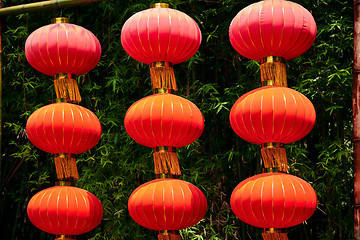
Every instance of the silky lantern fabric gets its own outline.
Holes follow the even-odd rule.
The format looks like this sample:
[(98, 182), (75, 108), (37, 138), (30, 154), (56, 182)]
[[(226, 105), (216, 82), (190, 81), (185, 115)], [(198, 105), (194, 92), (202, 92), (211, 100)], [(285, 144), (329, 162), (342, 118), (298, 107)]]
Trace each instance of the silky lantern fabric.
[(36, 227), (46, 232), (57, 235), (79, 235), (90, 231), (96, 227), (101, 222), (103, 214), (103, 209), (100, 200), (89, 192), (79, 188), (68, 186), (56, 186), (41, 191), (34, 195), (30, 200), (27, 207), (27, 213), (30, 220)]
[(202, 36), (199, 27), (191, 17), (180, 11), (168, 8), (153, 8), (136, 13), (130, 17), (123, 26), (121, 34), (121, 42), (124, 49), (130, 56), (136, 60), (146, 64), (162, 61), (168, 62), (175, 64), (186, 61), (196, 53), (201, 43)]
[(239, 98), (233, 106), (230, 112), (230, 123), (234, 131), (243, 139), (249, 142), (257, 144), (271, 143), (272, 142), (287, 144), (299, 140), (308, 134), (312, 129), (315, 123), (316, 115), (314, 107), (309, 99), (302, 94), (290, 88), (275, 86), (265, 86), (249, 92)]
[(300, 5), (291, 1), (275, 0), (265, 0), (250, 5), (239, 12), (230, 24), (229, 33), (230, 41), (235, 50), (245, 57), (258, 61), (267, 56), (275, 56), (282, 57), (286, 60), (292, 59), (302, 54), (311, 47), (315, 39), (317, 30), (316, 24), (314, 19), (310, 12)]
[(37, 147), (42, 150), (53, 154), (60, 153), (67, 153), (78, 154), (87, 151), (95, 146), (100, 139), (102, 131), (100, 122), (93, 112), (85, 108), (78, 105), (67, 103), (55, 103), (43, 107), (35, 111), (29, 118), (27, 122), (26, 129), (29, 140)]
[(124, 122), (125, 124), (125, 128), (130, 137), (138, 143), (151, 148), (162, 146), (182, 147), (192, 143), (200, 136), (204, 128), (204, 119), (201, 112), (194, 103), (184, 98), (168, 93), (162, 94), (155, 94), (144, 98), (134, 103), (127, 111)]
[(242, 221), (253, 226), (264, 228), (287, 228), (301, 223), (308, 219), (315, 211), (317, 204), (317, 197), (313, 188), (305, 181), (295, 176), (283, 173), (263, 173), (249, 178), (240, 183), (234, 190), (230, 198), (231, 207), (236, 216)]
[(128, 202), (128, 207), (131, 217), (140, 225), (147, 228), (155, 230), (180, 230), (194, 225), (200, 221), (205, 215), (207, 208), (207, 202), (203, 193), (195, 186), (190, 183), (176, 179), (164, 178), (166, 179), (157, 179), (146, 183), (137, 188), (131, 195)]
[(65, 23), (58, 23), (44, 26), (31, 33), (27, 39), (25, 45), (25, 54), (28, 61), (35, 69), (47, 75), (55, 75), (59, 73), (68, 73), (76, 75), (81, 75), (87, 73), (95, 67), (99, 61), (101, 53), (101, 46), (97, 38), (88, 30), (82, 27), (73, 24)]

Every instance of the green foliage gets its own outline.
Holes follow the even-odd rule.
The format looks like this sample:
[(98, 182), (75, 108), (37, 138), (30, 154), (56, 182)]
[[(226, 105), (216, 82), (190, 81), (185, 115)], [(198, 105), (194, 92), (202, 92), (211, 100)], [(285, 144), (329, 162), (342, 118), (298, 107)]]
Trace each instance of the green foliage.
[[(129, 106), (139, 99), (150, 94), (150, 76), (148, 66), (134, 60), (127, 55), (121, 46), (120, 39), (122, 25), (131, 15), (148, 7), (151, 2), (143, 0), (122, 1), (109, 0), (101, 2), (70, 8), (3, 18), (3, 115), (2, 158), (0, 176), (0, 212), (3, 239), (55, 239), (51, 235), (41, 232), (30, 223), (26, 215), (26, 204), (36, 192), (54, 185), (56, 175), (52, 156), (39, 150), (28, 141), (25, 131), (26, 120), (37, 108), (50, 103), (55, 96), (51, 78), (36, 71), (27, 63), (24, 52), (24, 46), (27, 36), (36, 29), (49, 23), (51, 18), (61, 15), (70, 17), (73, 23), (91, 30), (100, 40), (102, 47), (102, 57), (97, 67), (89, 73), (77, 78), (83, 100), (82, 105), (95, 113), (101, 121), (103, 129), (102, 139), (95, 148), (78, 156), (78, 166), (80, 178), (76, 185), (91, 192), (101, 200), (104, 208), (104, 218), (99, 227), (77, 239), (156, 239), (156, 232), (141, 227), (132, 220), (127, 210), (127, 201), (132, 191), (140, 185), (154, 178), (151, 150), (136, 143), (128, 136), (124, 128), (123, 119)], [(247, 1), (191, 1), (169, 0), (172, 6), (194, 18), (201, 28), (203, 39), (201, 47), (195, 56), (187, 62), (174, 66), (179, 88), (178, 94), (194, 102), (201, 110), (205, 119), (205, 129), (201, 137), (194, 143), (178, 150), (184, 180), (191, 182), (203, 191), (208, 201), (208, 210), (204, 219), (198, 224), (181, 232), (183, 239), (261, 239), (261, 230), (242, 223), (232, 213), (229, 203), (231, 192), (239, 182), (261, 171), (259, 146), (245, 142), (232, 131), (228, 120), (229, 112), (234, 102), (243, 94), (260, 86), (259, 63), (240, 56), (231, 46), (228, 37), (228, 28), (233, 17), (243, 8), (252, 3)], [(289, 239), (315, 239), (324, 240), (353, 238), (353, 209), (352, 188), (353, 174), (351, 107), (352, 70), (352, 8), (347, 2), (324, 0), (319, 1), (303, 0), (298, 2), (311, 11), (317, 23), (318, 33), (315, 43), (304, 55), (287, 62), (288, 85), (306, 95), (313, 103), (317, 112), (317, 122), (311, 133), (305, 138), (286, 147), (290, 165), (290, 172), (310, 182), (317, 192), (319, 204), (314, 216), (304, 224), (288, 229)], [(30, 2), (26, 1), (3, 0), (4, 7)]]

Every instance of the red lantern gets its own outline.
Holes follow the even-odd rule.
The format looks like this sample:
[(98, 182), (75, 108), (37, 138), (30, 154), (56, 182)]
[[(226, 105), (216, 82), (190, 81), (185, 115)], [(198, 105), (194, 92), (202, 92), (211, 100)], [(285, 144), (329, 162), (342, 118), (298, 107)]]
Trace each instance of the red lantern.
[(29, 139), (34, 145), (44, 151), (55, 154), (58, 153), (67, 153), (78, 154), (87, 151), (95, 146), (100, 139), (102, 131), (100, 122), (94, 113), (87, 109), (78, 105), (67, 103), (55, 103), (43, 107), (35, 111), (28, 119), (26, 128)]
[(317, 30), (315, 21), (311, 13), (300, 5), (291, 1), (277, 0), (266, 0), (260, 2), (254, 3), (243, 9), (236, 15), (231, 24), (229, 30), (229, 35), (231, 44), (241, 55), (254, 60), (259, 61), (266, 57), (273, 56), (281, 57), (287, 60), (294, 58), (302, 54), (311, 47), (315, 39)]
[(121, 42), (124, 49), (130, 56), (136, 60), (146, 64), (151, 64), (151, 71), (153, 83), (153, 88), (164, 88), (176, 90), (176, 86), (174, 74), (171, 65), (183, 62), (192, 57), (197, 51), (201, 43), (201, 32), (194, 20), (184, 13), (173, 9), (169, 9), (168, 4), (160, 3), (155, 5), (155, 8), (142, 11), (135, 14), (127, 20), (123, 26), (121, 36)]
[(238, 218), (248, 224), (262, 228), (287, 228), (301, 223), (308, 219), (315, 211), (317, 204), (317, 198), (314, 189), (305, 181), (295, 176), (283, 173), (263, 173), (249, 178), (241, 182), (233, 191), (230, 202), (232, 210)]
[(310, 100), (300, 93), (289, 88), (276, 86), (265, 86), (246, 93), (237, 100), (233, 106), (230, 113), (230, 123), (235, 133), (245, 140), (257, 144), (263, 144), (262, 155), (266, 169), (267, 168), (277, 167), (281, 171), (287, 171), (287, 161), (285, 149), (281, 148), (281, 144), (287, 144), (299, 140), (308, 134), (312, 129), (315, 123), (316, 115), (315, 110)]
[(94, 195), (89, 192), (79, 188), (68, 186), (56, 186), (41, 191), (34, 195), (29, 201), (27, 209), (28, 216), (31, 222), (38, 228), (46, 232), (57, 235), (79, 235), (90, 231), (96, 227), (101, 222), (103, 214), (103, 209), (101, 203)]
[(201, 134), (204, 128), (204, 120), (200, 111), (193, 102), (186, 99), (169, 93), (163, 94), (155, 94), (144, 98), (134, 103), (127, 111), (124, 122), (126, 130), (130, 137), (140, 144), (148, 147), (155, 148), (154, 158), (155, 160), (155, 169), (156, 175), (163, 171), (157, 168), (168, 165), (162, 161), (170, 161), (171, 165), (175, 165), (176, 170), (171, 174), (179, 175), (178, 169), (177, 156), (175, 152), (173, 152), (173, 148), (183, 147), (195, 141)]
[(245, 94), (238, 99), (233, 106), (230, 113), (230, 123), (236, 134), (245, 140), (257, 144), (273, 143), (274, 142), (286, 144), (299, 140), (308, 134), (312, 129), (315, 123), (316, 115), (315, 110), (310, 100), (300, 93), (292, 89), (283, 87), (273, 86), (267, 86), (256, 89)]
[(157, 179), (146, 183), (137, 188), (131, 195), (128, 202), (128, 207), (131, 217), (139, 224), (147, 228), (155, 230), (180, 230), (194, 225), (200, 221), (205, 215), (207, 207), (207, 202), (204, 195), (196, 186), (184, 181), (176, 179), (167, 178), (165, 179)]
[[(101, 52), (101, 46), (97, 38), (88, 30), (82, 27), (73, 24), (69, 24), (67, 18), (58, 18), (56, 23), (41, 27), (30, 34), (25, 44), (25, 54), (28, 61), (35, 69), (47, 75), (55, 76), (55, 85), (58, 98), (69, 98), (74, 101), (79, 102), (82, 100), (79, 95), (76, 81), (72, 78), (72, 74), (77, 75), (85, 74), (96, 66), (100, 58)], [(72, 99), (74, 98), (80, 98), (80, 99)]]
[[(71, 154), (78, 154), (87, 151), (95, 146), (100, 139), (102, 131), (100, 122), (93, 112), (87, 109), (78, 105), (67, 103), (55, 103), (43, 107), (35, 111), (29, 118), (27, 122), (26, 129), (29, 140), (37, 147), (42, 150), (57, 155), (55, 159), (55, 164), (63, 165), (66, 162), (70, 161), (72, 165), (71, 169), (68, 171), (76, 170), (75, 177), (77, 174), (75, 159), (71, 158)], [(57, 168), (58, 176), (61, 176), (67, 173), (59, 173), (60, 170), (65, 166)]]

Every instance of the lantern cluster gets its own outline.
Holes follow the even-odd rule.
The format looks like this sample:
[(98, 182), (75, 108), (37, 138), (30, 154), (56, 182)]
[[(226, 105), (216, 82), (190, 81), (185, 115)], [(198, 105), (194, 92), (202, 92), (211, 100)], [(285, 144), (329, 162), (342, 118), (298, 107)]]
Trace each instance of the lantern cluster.
[(195, 21), (183, 12), (169, 8), (168, 4), (162, 3), (156, 3), (149, 9), (136, 13), (127, 20), (123, 26), (121, 34), (121, 42), (124, 49), (132, 58), (143, 63), (150, 65), (150, 73), (152, 81), (153, 95), (141, 99), (130, 106), (126, 114), (124, 122), (126, 131), (133, 140), (140, 144), (153, 149), (154, 167), (157, 179), (146, 183), (137, 188), (129, 198), (128, 207), (131, 217), (139, 224), (147, 228), (159, 231), (158, 240), (182, 239), (177, 231), (194, 225), (204, 217), (207, 207), (207, 202), (203, 193), (196, 187), (190, 183), (176, 179), (181, 174), (179, 161), (177, 156), (176, 149), (190, 144), (198, 139), (204, 128), (204, 119), (201, 112), (194, 103), (182, 97), (172, 94), (172, 90), (177, 91), (175, 75), (172, 66), (185, 61), (192, 57), (197, 51), (201, 42), (201, 32)]
[(31, 114), (27, 122), (26, 130), (29, 140), (39, 149), (55, 155), (54, 161), (58, 180), (57, 186), (45, 189), (34, 195), (28, 203), (27, 211), (30, 221), (37, 227), (46, 232), (57, 235), (57, 239), (74, 239), (73, 236), (88, 232), (95, 228), (102, 220), (103, 210), (101, 203), (94, 195), (82, 189), (72, 186), (75, 180), (79, 179), (75, 155), (88, 151), (99, 142), (102, 132), (100, 121), (93, 112), (83, 107), (72, 103), (79, 103), (81, 99), (76, 81), (71, 76), (84, 74), (96, 66), (99, 60), (101, 52), (101, 47), (96, 37), (89, 31), (77, 25), (69, 24), (66, 18), (57, 18), (54, 23), (35, 30), (28, 38), (25, 45), (25, 54), (30, 64), (39, 71), (45, 74), (55, 76), (54, 84), (57, 97), (57, 102), (40, 108)]
[(302, 94), (287, 87), (287, 82), (285, 61), (297, 57), (310, 48), (315, 39), (316, 33), (316, 24), (311, 14), (304, 8), (298, 4), (289, 1), (279, 0), (264, 0), (250, 5), (239, 12), (232, 21), (229, 30), (230, 42), (237, 52), (250, 59), (261, 62), (260, 67), (262, 87), (246, 93), (237, 100), (230, 111), (230, 124), (237, 135), (249, 142), (261, 145), (261, 153), (264, 167), (268, 173), (259, 174), (243, 181), (234, 190), (231, 197), (231, 206), (233, 211), (238, 218), (248, 224), (265, 229), (263, 235), (264, 240), (287, 239), (286, 233), (277, 229), (290, 227), (301, 223), (308, 219), (315, 211), (317, 203), (316, 193), (308, 183), (301, 179), (286, 173), (288, 169), (287, 157), (283, 145), (299, 140), (308, 134), (312, 129), (315, 123), (316, 113), (311, 101)]

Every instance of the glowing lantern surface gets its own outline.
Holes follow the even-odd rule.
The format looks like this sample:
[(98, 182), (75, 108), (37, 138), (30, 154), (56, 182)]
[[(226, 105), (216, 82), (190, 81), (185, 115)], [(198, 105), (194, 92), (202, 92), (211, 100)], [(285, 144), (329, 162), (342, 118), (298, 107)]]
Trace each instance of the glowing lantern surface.
[(93, 112), (85, 108), (78, 105), (67, 103), (55, 103), (43, 107), (35, 111), (29, 118), (27, 122), (26, 129), (29, 140), (37, 147), (42, 150), (53, 154), (60, 153), (67, 153), (78, 154), (87, 151), (96, 145), (100, 139), (102, 131), (100, 122)]
[(130, 56), (136, 60), (146, 64), (150, 64), (154, 62), (168, 62), (175, 64), (186, 61), (196, 53), (201, 43), (201, 38), (202, 40), (200, 29), (193, 19), (186, 14), (180, 11), (168, 8), (160, 7), (156, 7), (139, 12), (135, 14), (127, 20), (123, 26), (121, 36), (121, 42), (124, 49)]
[(194, 103), (186, 99), (169, 93), (163, 94), (155, 94), (144, 98), (134, 103), (127, 111), (124, 122), (126, 130), (130, 137), (140, 144), (153, 148), (160, 146), (169, 146), (179, 148), (187, 145), (195, 141), (202, 133), (204, 126), (204, 119), (200, 111)]
[(300, 93), (289, 88), (274, 86), (265, 86), (249, 92), (240, 97), (233, 106), (230, 113), (230, 123), (236, 134), (245, 140), (257, 144), (271, 143), (273, 142), (285, 144), (296, 141), (307, 135), (312, 129), (315, 123), (316, 115), (315, 110), (310, 100)]
[(29, 201), (27, 209), (28, 216), (31, 222), (38, 228), (46, 232), (57, 235), (76, 235), (85, 233), (90, 231), (96, 227), (101, 222), (103, 214), (103, 209), (101, 203), (94, 195), (89, 192), (79, 188), (68, 186), (56, 186), (41, 191), (34, 195)]
[(236, 216), (241, 220), (248, 224), (262, 228), (287, 228), (301, 223), (309, 218), (315, 211), (317, 204), (317, 198), (314, 189), (305, 181), (297, 177), (283, 173), (263, 173), (249, 178), (240, 183), (234, 190), (231, 196), (231, 207)]
[(25, 54), (28, 61), (35, 69), (47, 75), (53, 76), (60, 73), (66, 73), (78, 75), (85, 74), (96, 66), (100, 58), (101, 52), (101, 46), (97, 38), (88, 30), (80, 26), (68, 23), (56, 23), (44, 26), (36, 30), (29, 35), (25, 44)]
[(196, 224), (204, 217), (207, 207), (207, 202), (203, 193), (195, 186), (187, 182), (181, 180), (168, 178), (166, 179), (157, 179), (146, 183), (137, 188), (131, 195), (128, 202), (129, 213), (134, 220), (139, 224), (147, 228), (155, 230), (178, 230), (186, 228)]
[(245, 57), (258, 61), (265, 57), (272, 56), (282, 57), (286, 60), (294, 58), (302, 54), (311, 47), (315, 39), (317, 30), (315, 21), (310, 12), (300, 5), (291, 1), (277, 0), (267, 0), (255, 3), (243, 9), (236, 15), (231, 24), (229, 30), (230, 41), (235, 50)]

